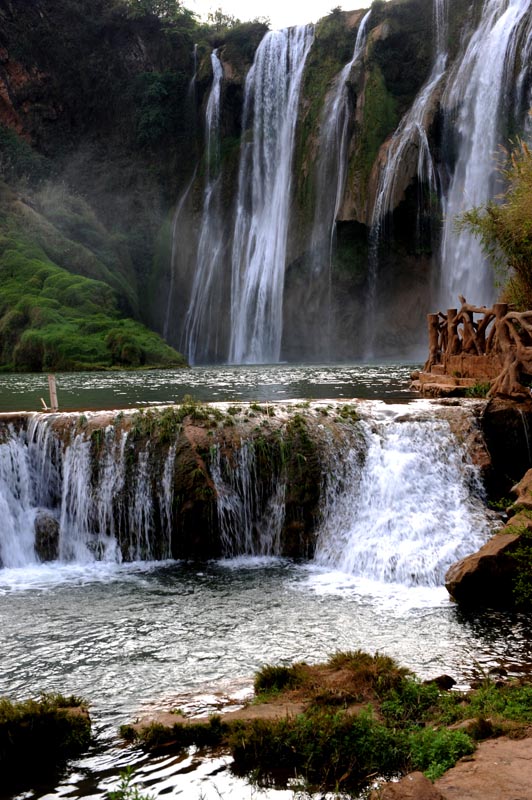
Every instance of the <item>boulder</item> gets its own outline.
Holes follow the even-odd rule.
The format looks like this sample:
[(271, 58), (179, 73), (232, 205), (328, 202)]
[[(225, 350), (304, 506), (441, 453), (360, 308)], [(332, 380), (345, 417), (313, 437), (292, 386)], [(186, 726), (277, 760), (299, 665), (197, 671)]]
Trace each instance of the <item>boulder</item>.
[(445, 691), (449, 690), (456, 684), (456, 680), (452, 677), (446, 674), (443, 674), (434, 678), (423, 681), (424, 685), (435, 684), (440, 690)]
[[(507, 607), (513, 605), (512, 590), (517, 564), (510, 554), (516, 549), (520, 536), (515, 533), (505, 533), (503, 528), (503, 532), (495, 534), (478, 552), (464, 558), (449, 568), (445, 577), (445, 586), (453, 599), (468, 607)], [(527, 521), (532, 525), (532, 520)]]
[(481, 418), (481, 426), (485, 441), (492, 460), (492, 475), (487, 485), (488, 493), (497, 496), (505, 496), (513, 484), (520, 480), (527, 470), (532, 467), (532, 401), (517, 402), (494, 397), (487, 405)]
[[(522, 510), (532, 511), (532, 469), (529, 469), (519, 483), (513, 486), (510, 492), (518, 497), (516, 500), (508, 510), (512, 514)], [(515, 524), (515, 520), (513, 520), (511, 524)]]
[(35, 550), (38, 557), (41, 561), (52, 561), (58, 559), (59, 549), (59, 522), (53, 514), (46, 510), (40, 510), (35, 519)]
[(398, 782), (391, 782), (384, 784), (377, 789), (372, 791), (370, 795), (370, 800), (445, 800), (445, 796), (420, 772), (414, 772), (407, 775)]

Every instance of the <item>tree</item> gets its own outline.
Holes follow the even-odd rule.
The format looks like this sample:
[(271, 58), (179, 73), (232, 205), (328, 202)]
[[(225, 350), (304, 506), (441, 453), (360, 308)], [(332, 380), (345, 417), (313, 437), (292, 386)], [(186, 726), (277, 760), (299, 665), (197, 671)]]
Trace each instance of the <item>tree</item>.
[(503, 194), (483, 207), (476, 207), (463, 214), (457, 221), (458, 228), (466, 228), (479, 238), (484, 250), (497, 268), (503, 275), (505, 286), (505, 298), (519, 309), (532, 308), (532, 154), (527, 144), (523, 141), (518, 141), (512, 152), (508, 153), (507, 165), (502, 171), (507, 184), (507, 190)]
[(153, 15), (169, 21), (173, 20), (180, 16), (182, 12), (182, 7), (181, 0), (126, 0), (130, 15), (136, 17)]
[(217, 8), (214, 12), (210, 12), (207, 17), (208, 24), (217, 31), (229, 29), (237, 25), (241, 24), (241, 21), (232, 15), (225, 14), (221, 8)]

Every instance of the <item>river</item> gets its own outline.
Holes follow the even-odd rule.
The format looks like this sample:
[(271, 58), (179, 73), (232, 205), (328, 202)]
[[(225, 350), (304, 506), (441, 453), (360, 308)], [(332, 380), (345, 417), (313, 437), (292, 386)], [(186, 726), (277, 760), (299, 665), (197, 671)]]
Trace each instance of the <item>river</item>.
[[(337, 650), (362, 649), (387, 653), (425, 678), (448, 672), (464, 687), (477, 674), (505, 662), (515, 671), (532, 662), (532, 637), (527, 617), (501, 613), (463, 614), (449, 599), (440, 581), (423, 574), (363, 577), (345, 558), (330, 559), (330, 545), (308, 563), (272, 557), (244, 557), (199, 563), (170, 562), (122, 564), (107, 562), (34, 564), (0, 570), (0, 694), (16, 700), (51, 690), (79, 694), (88, 699), (97, 739), (93, 751), (72, 763), (54, 786), (29, 787), (16, 798), (47, 800), (63, 798), (102, 798), (117, 784), (119, 771), (128, 764), (135, 766), (135, 777), (153, 798), (293, 800), (294, 790), (259, 789), (232, 775), (229, 757), (208, 758), (194, 750), (183, 756), (147, 757), (134, 748), (122, 748), (116, 735), (118, 726), (158, 709), (180, 708), (191, 713), (209, 712), (242, 702), (250, 694), (254, 672), (265, 663), (317, 662)], [(396, 404), (368, 403), (368, 434), (376, 441), (366, 464), (375, 485), (383, 485), (371, 505), (389, 513), (379, 519), (381, 540), (388, 534), (391, 560), (416, 537), (427, 536), (427, 516), (437, 505), (439, 512), (454, 492), (460, 518), (469, 520), (467, 536), (478, 537), (481, 526), (491, 524), (476, 493), (464, 497), (465, 479), (441, 498), (436, 483), (453, 478), (458, 469), (431, 472), (430, 458), (423, 462), (423, 443), (435, 436), (450, 437), (442, 422), (433, 425), (429, 414), (419, 415), (408, 389), (408, 366), (367, 366), (192, 369), (182, 372), (58, 376), (60, 401), (72, 407), (99, 407), (169, 402), (189, 393), (202, 400), (272, 400), (313, 397), (380, 397)], [(375, 531), (377, 524), (370, 507), (353, 517), (346, 494), (325, 516), (325, 536), (346, 550), (365, 533), (355, 527), (362, 524)], [(26, 408), (45, 387), (43, 376), (1, 376), (2, 408)], [(410, 539), (407, 528), (418, 529)]]

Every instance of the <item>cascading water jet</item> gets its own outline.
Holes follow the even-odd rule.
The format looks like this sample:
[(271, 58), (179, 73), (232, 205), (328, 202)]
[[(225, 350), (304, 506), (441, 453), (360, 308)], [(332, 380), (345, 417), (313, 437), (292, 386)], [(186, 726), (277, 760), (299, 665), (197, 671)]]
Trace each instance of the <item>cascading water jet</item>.
[(441, 250), (441, 272), (438, 302), (441, 308), (453, 308), (460, 293), (478, 304), (489, 305), (495, 300), (494, 277), (477, 238), (466, 230), (456, 231), (455, 224), (457, 216), (465, 210), (485, 204), (496, 194), (499, 183), (497, 173), (498, 159), (497, 147), (506, 141), (502, 129), (507, 110), (504, 105), (514, 78), (521, 27), (528, 24), (532, 5), (529, 0), (485, 0), (479, 25), (471, 37), (463, 55), (452, 70), (442, 102), (446, 114), (456, 118), (457, 158), (450, 185), (443, 202), (444, 222)]
[[(232, 265), (230, 363), (275, 363), (279, 361), (281, 348), (283, 296), (291, 195), (293, 151), (301, 85), (305, 63), (313, 41), (313, 26), (302, 26), (268, 33), (259, 45), (253, 65), (246, 79), (244, 107), (243, 138), (233, 240)], [(245, 141), (251, 126), (253, 133), (252, 143)]]

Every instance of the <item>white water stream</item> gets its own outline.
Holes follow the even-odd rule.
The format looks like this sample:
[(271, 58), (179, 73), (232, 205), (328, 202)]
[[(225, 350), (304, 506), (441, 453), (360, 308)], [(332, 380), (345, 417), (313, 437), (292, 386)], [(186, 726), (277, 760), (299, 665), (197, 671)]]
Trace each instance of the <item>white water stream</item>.
[[(438, 194), (438, 178), (428, 138), (428, 122), (434, 99), (447, 69), (447, 43), (448, 15), (447, 0), (434, 0), (433, 12), (435, 47), (434, 61), (430, 75), (416, 97), (410, 109), (403, 117), (388, 145), (384, 164), (381, 169), (371, 217), (371, 224), (369, 236), (369, 248), (365, 336), (365, 354), (367, 358), (373, 357), (375, 348), (375, 315), (378, 298), (379, 250), (381, 245), (386, 217), (397, 207), (410, 180), (415, 176), (421, 185), (427, 188), (429, 198)], [(406, 165), (416, 163), (415, 175), (405, 176)], [(421, 200), (418, 202), (418, 227), (421, 211)]]
[(211, 55), (213, 81), (207, 103), (205, 115), (205, 166), (206, 174), (202, 214), (191, 293), (185, 319), (184, 336), (184, 352), (190, 364), (206, 360), (218, 351), (219, 324), (221, 319), (218, 306), (220, 301), (219, 293), (223, 272), (223, 256), (225, 250), (220, 203), (221, 176), (220, 171), (220, 114), (221, 92), (224, 74), (217, 49)]
[[(301, 84), (306, 59), (313, 41), (313, 26), (302, 26), (268, 33), (258, 47), (253, 65), (246, 79), (244, 107), (243, 135), (232, 258), (231, 320), (230, 362), (246, 364), (278, 362), (280, 358), (284, 280), (291, 194), (293, 150)], [(253, 133), (252, 142), (246, 142), (250, 125)]]
[(477, 472), (470, 463), (465, 449), (451, 433), (448, 421), (401, 413), (390, 407), (376, 410), (362, 425), (363, 450), (359, 443), (341, 455), (335, 465), (334, 478), (330, 483), (315, 560), (317, 565), (383, 584), (392, 583), (408, 586), (442, 586), (448, 566), (480, 547), (486, 539), (490, 525), (482, 499), (482, 491)]
[[(438, 407), (384, 405), (371, 403), (360, 404), (362, 420), (342, 429), (341, 439), (325, 438), (321, 445), (323, 492), (321, 529), (315, 563), (365, 578), (408, 585), (442, 585), (445, 570), (454, 561), (477, 548), (487, 536), (490, 525), (476, 472)], [(0, 447), (0, 501), (3, 523), (0, 533), (0, 557), (6, 569), (36, 564), (34, 518), (45, 513), (59, 524), (59, 562), (79, 564), (163, 559), (171, 557), (173, 485), (176, 445), (169, 444), (162, 464), (150, 444), (128, 445), (128, 432), (113, 423), (89, 436), (84, 418), (76, 414), (56, 415), (34, 414), (26, 432), (9, 431)], [(244, 439), (226, 455), (213, 445), (208, 468), (216, 492), (222, 551), (226, 557), (278, 555), (285, 508), (286, 478), (282, 472), (266, 476), (257, 473), (254, 441)], [(335, 405), (322, 403), (309, 407), (309, 419)], [(454, 412), (467, 419), (467, 408)]]
[(349, 79), (353, 69), (362, 56), (366, 45), (368, 24), (371, 14), (371, 8), (361, 20), (352, 57), (336, 78), (334, 88), (326, 97), (321, 119), (319, 148), (316, 164), (316, 189), (314, 218), (310, 246), (314, 271), (330, 270), (338, 215), (344, 195), (348, 164), (349, 128), (349, 118), (352, 111), (349, 93)]
[(456, 115), (458, 154), (450, 186), (444, 202), (444, 226), (441, 253), (441, 274), (439, 304), (442, 308), (455, 307), (459, 293), (478, 304), (489, 305), (495, 298), (493, 274), (477, 239), (465, 230), (457, 232), (455, 225), (457, 215), (466, 210), (487, 203), (497, 192), (497, 169), (502, 158), (498, 146), (506, 141), (505, 133), (502, 129), (505, 107), (514, 81), (521, 27), (528, 24), (532, 7), (530, 0), (485, 0), (480, 23), (471, 37), (463, 55), (452, 70), (443, 100), (447, 113)]

